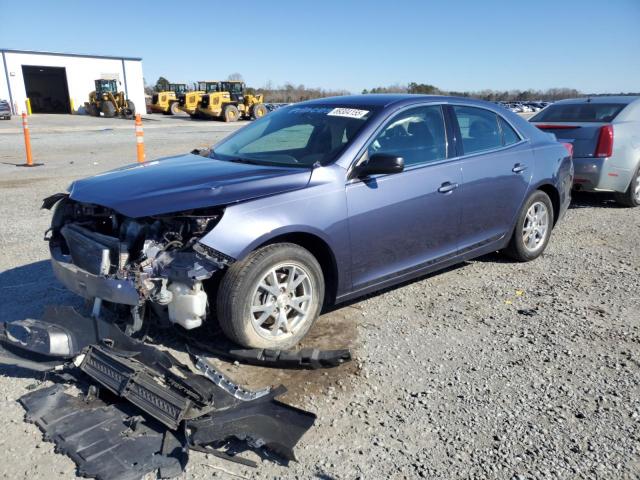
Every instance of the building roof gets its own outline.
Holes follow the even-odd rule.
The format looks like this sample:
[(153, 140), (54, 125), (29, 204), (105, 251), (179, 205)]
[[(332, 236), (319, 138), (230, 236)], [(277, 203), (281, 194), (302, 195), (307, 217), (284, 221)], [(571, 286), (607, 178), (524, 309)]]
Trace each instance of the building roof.
[(102, 55), (83, 54), (75, 53), (54, 52), (42, 51), (24, 50), (12, 49), (8, 49), (0, 48), (0, 52), (5, 53), (31, 54), (34, 55), (50, 55), (70, 57), (96, 58), (103, 59), (127, 60), (134, 61), (140, 61), (143, 59), (140, 57), (114, 56)]

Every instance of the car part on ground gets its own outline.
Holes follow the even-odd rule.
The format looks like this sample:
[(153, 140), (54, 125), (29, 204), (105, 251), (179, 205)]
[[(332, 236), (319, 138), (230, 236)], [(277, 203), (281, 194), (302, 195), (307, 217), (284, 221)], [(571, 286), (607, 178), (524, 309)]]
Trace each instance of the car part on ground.
[(118, 117), (131, 118), (136, 112), (134, 103), (125, 96), (125, 92), (118, 90), (118, 82), (114, 80), (99, 79), (95, 81), (95, 90), (89, 94), (89, 101), (85, 103), (85, 111), (92, 116), (102, 116), (106, 118)]
[(296, 459), (293, 450), (303, 434), (315, 423), (315, 415), (280, 402), (276, 398), (287, 391), (284, 387), (268, 388), (253, 392), (239, 386), (214, 368), (204, 356), (192, 355), (195, 372), (169, 354), (126, 335), (112, 323), (100, 317), (85, 318), (70, 307), (49, 308), (44, 319), (7, 322), (0, 325), (0, 363), (59, 373), (58, 381), (72, 381), (87, 394), (84, 399), (68, 395), (60, 384), (24, 396), (21, 401), (28, 413), (28, 419), (38, 424), (48, 438), (75, 461), (83, 474), (104, 479), (130, 478), (131, 472), (148, 472), (162, 468), (174, 475), (185, 466), (187, 448), (207, 449), (224, 447), (229, 441), (244, 442), (246, 449), (266, 449), (276, 454), (285, 462)]
[(137, 480), (149, 473), (157, 471), (160, 478), (176, 477), (182, 473), (186, 465), (188, 456), (181, 433), (168, 430), (152, 420), (142, 417), (126, 403), (106, 403), (94, 395), (78, 396), (70, 395), (63, 384), (56, 384), (23, 395), (19, 400), (26, 411), (26, 421), (37, 424), (47, 440), (55, 443), (57, 451), (70, 457), (77, 465), (79, 475), (104, 480)]
[(567, 142), (573, 144), (573, 161), (575, 168), (574, 189), (578, 191), (597, 192), (613, 192), (618, 204), (628, 207), (640, 207), (640, 132), (640, 96), (600, 96), (559, 101), (545, 109), (529, 120), (540, 129), (553, 135), (561, 142)]

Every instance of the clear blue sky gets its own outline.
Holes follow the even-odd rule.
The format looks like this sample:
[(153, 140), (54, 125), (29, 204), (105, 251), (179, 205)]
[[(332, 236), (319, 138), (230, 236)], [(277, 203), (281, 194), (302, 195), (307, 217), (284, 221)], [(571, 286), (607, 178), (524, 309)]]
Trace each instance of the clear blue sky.
[[(413, 81), (432, 84), (447, 90), (512, 89), (570, 87), (586, 92), (640, 91), (640, 0), (547, 0), (525, 1), (509, 0), (449, 1), (366, 0), (266, 1), (130, 1), (0, 0), (0, 48), (24, 49), (142, 57), (146, 81), (153, 84), (160, 74), (175, 82), (228, 77), (231, 72), (240, 72), (250, 86), (261, 86), (271, 80), (275, 86), (286, 82), (358, 92), (364, 88)], [(98, 10), (105, 10), (104, 18), (99, 18)]]

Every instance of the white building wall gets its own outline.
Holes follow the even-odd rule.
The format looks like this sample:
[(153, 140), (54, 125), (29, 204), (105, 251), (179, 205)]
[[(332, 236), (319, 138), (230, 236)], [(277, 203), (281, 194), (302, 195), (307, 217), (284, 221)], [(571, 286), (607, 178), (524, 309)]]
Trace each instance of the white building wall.
[[(26, 110), (26, 94), (22, 66), (65, 67), (69, 92), (69, 96), (73, 103), (75, 112), (84, 113), (84, 104), (88, 99), (89, 93), (95, 89), (94, 80), (104, 78), (115, 78), (121, 82), (120, 89), (127, 92), (128, 98), (133, 101), (136, 107), (137, 113), (145, 113), (145, 107), (144, 86), (141, 61), (106, 58), (67, 56), (60, 54), (4, 52), (12, 98), (19, 114)], [(9, 93), (2, 90), (3, 82), (6, 83), (7, 76), (4, 71), (4, 65), (1, 65), (0, 98), (9, 99)], [(125, 88), (125, 69), (126, 73), (126, 91)]]

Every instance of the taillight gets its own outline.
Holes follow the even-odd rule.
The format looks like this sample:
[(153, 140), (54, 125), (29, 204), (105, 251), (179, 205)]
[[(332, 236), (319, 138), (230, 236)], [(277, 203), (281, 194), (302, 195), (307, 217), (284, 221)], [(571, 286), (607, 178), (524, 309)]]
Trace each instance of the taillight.
[(540, 124), (535, 124), (535, 125), (538, 129), (545, 130), (551, 129), (556, 130), (562, 130), (575, 129), (580, 128), (580, 126), (566, 125), (560, 125)]
[(573, 157), (574, 149), (573, 144), (571, 143), (562, 143), (562, 144), (566, 149), (567, 150), (570, 157)]
[(610, 125), (605, 125), (600, 128), (598, 140), (595, 152), (595, 157), (603, 158), (612, 156), (613, 148), (613, 127)]

